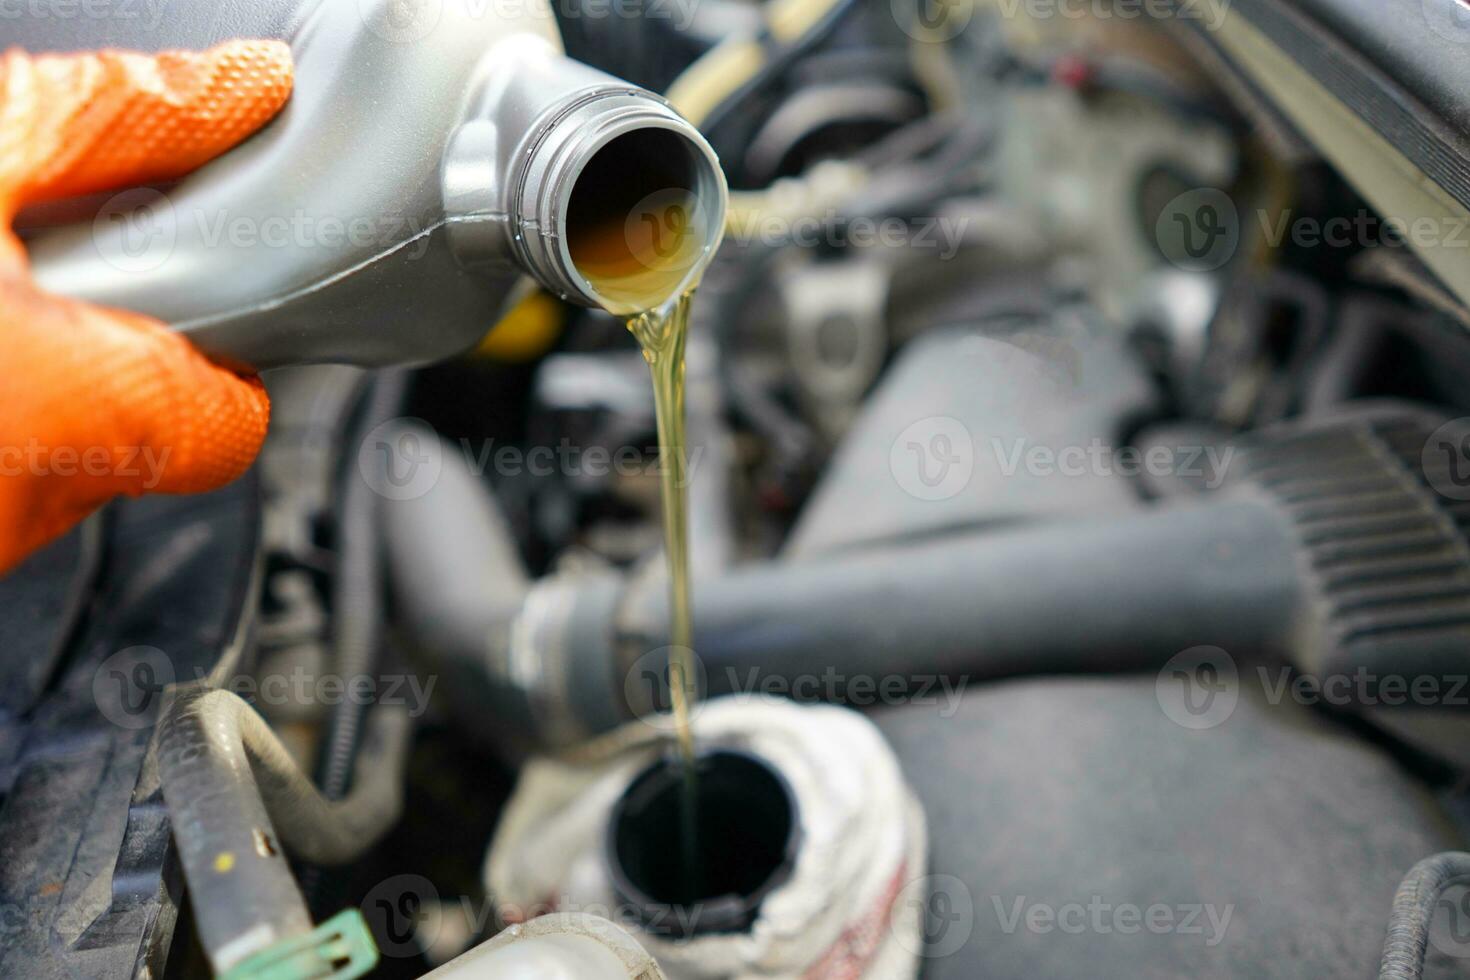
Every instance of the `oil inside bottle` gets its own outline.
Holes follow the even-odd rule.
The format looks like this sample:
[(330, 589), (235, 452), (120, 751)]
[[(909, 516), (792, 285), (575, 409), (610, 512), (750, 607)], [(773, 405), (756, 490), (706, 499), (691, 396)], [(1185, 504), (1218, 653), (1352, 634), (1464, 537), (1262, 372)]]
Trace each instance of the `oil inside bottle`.
[[(615, 196), (579, 202), (575, 193), (569, 210), (568, 249), (576, 267), (602, 298), (608, 311), (620, 317), (638, 342), (651, 373), (659, 442), (663, 525), (669, 576), (671, 619), (669, 667), (670, 700), (677, 743), (684, 774), (683, 848), (687, 873), (697, 875), (695, 748), (690, 718), (692, 703), (697, 696), (693, 661), (688, 526), (688, 457), (685, 441), (685, 348), (690, 308), (707, 244), (692, 226), (697, 202), (689, 190), (674, 186), (629, 200)], [(609, 186), (639, 187), (638, 181), (601, 184), (603, 194)]]

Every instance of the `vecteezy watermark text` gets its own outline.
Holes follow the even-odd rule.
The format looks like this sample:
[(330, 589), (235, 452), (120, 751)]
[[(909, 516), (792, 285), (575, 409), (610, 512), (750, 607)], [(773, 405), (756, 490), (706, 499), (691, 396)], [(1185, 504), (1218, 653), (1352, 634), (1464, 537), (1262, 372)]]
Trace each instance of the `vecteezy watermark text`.
[(863, 708), (881, 705), (905, 705), (937, 707), (939, 718), (951, 718), (956, 713), (969, 682), (969, 677), (938, 674), (848, 674), (830, 666), (820, 673), (780, 674), (754, 666), (742, 671), (727, 666), (725, 681), (732, 696), (749, 698), (758, 697), (781, 697), (801, 701), (817, 701)]
[[(1289, 702), (1301, 705), (1351, 709), (1371, 707), (1470, 708), (1470, 675), (1446, 673), (1407, 674), (1375, 671), (1361, 664), (1353, 668), (1322, 673), (1298, 671), (1290, 667), (1256, 666), (1252, 674), (1265, 704), (1274, 706)], [(1163, 713), (1174, 723), (1192, 730), (1209, 730), (1227, 722), (1240, 702), (1243, 675), (1232, 656), (1220, 647), (1198, 645), (1173, 656), (1156, 677), (1156, 696)]]
[[(238, 675), (216, 686), (235, 694), (253, 705), (278, 706), (318, 706), (332, 707), (344, 704), (366, 707), (377, 705), (406, 707), (410, 717), (419, 718), (427, 709), (437, 681), (437, 675), (422, 676), (412, 673), (342, 675), (331, 672), (311, 672), (299, 666), (285, 672), (268, 672), (261, 675)], [(196, 668), (195, 680), (202, 682), (208, 679), (208, 673)]]
[(539, 0), (454, 0), (452, 20), (444, 18), (446, 0), (358, 0), (359, 11), (368, 29), (391, 43), (413, 44), (425, 39), (445, 25), (446, 30), (463, 31), (470, 25), (487, 21), (502, 22), (567, 21), (612, 19), (668, 20), (679, 32), (687, 29), (696, 14), (699, 0)]
[(1207, 30), (1218, 30), (1228, 15), (1230, 0), (1218, 0), (1212, 3), (1207, 0), (996, 0), (996, 6), (1002, 16), (1011, 19), (1022, 16), (1035, 20), (1063, 19), (1116, 20), (1178, 20), (1198, 22)]
[(1149, 476), (1162, 477), (1174, 476), (1199, 480), (1206, 489), (1216, 489), (1224, 481), (1236, 449), (1232, 446), (1173, 446), (1159, 445), (1143, 448), (1129, 446), (1113, 447), (1095, 437), (1087, 446), (1077, 445), (1054, 447), (1032, 443), (1024, 438), (1016, 438), (1007, 445), (1005, 440), (992, 438), (991, 443), (1000, 472), (1008, 477), (1023, 471), (1032, 476)]
[[(744, 668), (726, 666), (715, 677), (723, 697), (749, 700), (775, 698), (845, 705), (857, 708), (900, 705), (935, 708), (940, 719), (956, 715), (971, 678), (965, 675), (906, 673), (879, 674), (844, 672), (830, 665), (820, 672), (792, 672), (766, 669), (759, 666)], [(624, 678), (624, 693), (627, 703), (652, 726), (663, 729), (671, 723), (665, 715), (672, 707), (671, 652), (680, 648), (658, 647), (647, 651), (630, 666)], [(710, 675), (701, 657), (688, 650), (693, 672), (691, 681), (697, 699), (692, 711), (699, 713), (710, 690)]]
[(141, 23), (145, 30), (153, 31), (161, 22), (170, 0), (0, 0), (0, 22), (25, 19), (66, 21), (83, 20), (111, 20)]
[(92, 240), (102, 260), (123, 272), (140, 273), (157, 269), (170, 259), (181, 238), (207, 249), (227, 247), (237, 249), (316, 249), (399, 250), (412, 261), (421, 258), (428, 250), (430, 224), (421, 215), (393, 207), (374, 214), (335, 215), (298, 208), (286, 213), (271, 214), (235, 213), (227, 208), (213, 209), (176, 207), (168, 196), (152, 188), (132, 188), (111, 197), (93, 219)]
[(832, 208), (820, 214), (792, 216), (775, 213), (753, 214), (746, 218), (733, 220), (725, 241), (742, 245), (760, 245), (765, 247), (792, 246), (799, 248), (864, 248), (879, 247), (935, 251), (940, 260), (948, 260), (959, 252), (971, 220), (967, 215), (938, 215), (905, 217), (889, 216), (880, 218), (858, 215), (843, 215)]
[(433, 945), (447, 929), (450, 934), (467, 938), (492, 934), (502, 925), (516, 925), (551, 913), (571, 913), (595, 916), (635, 932), (645, 929), (692, 933), (709, 908), (700, 902), (651, 910), (646, 906), (623, 903), (586, 902), (569, 895), (550, 895), (531, 904), (463, 895), (443, 896), (430, 880), (420, 875), (406, 874), (384, 879), (368, 891), (360, 905), (365, 918), (374, 925), (380, 953), (392, 958), (416, 956)]
[(1353, 248), (1414, 246), (1424, 248), (1470, 249), (1470, 220), (1460, 216), (1417, 216), (1412, 218), (1382, 217), (1363, 208), (1351, 215), (1337, 215), (1324, 218), (1307, 215), (1297, 216), (1289, 208), (1275, 214), (1263, 210), (1256, 213), (1261, 233), (1268, 245), (1275, 248), (1288, 243), (1300, 248)]
[(992, 896), (991, 903), (1001, 931), (1008, 935), (1023, 930), (1040, 936), (1058, 932), (1065, 934), (1130, 935), (1140, 934), (1194, 936), (1202, 937), (1206, 947), (1213, 948), (1225, 940), (1235, 909), (1234, 903), (1219, 906), (1208, 903), (1154, 903), (1144, 906), (1129, 902), (1111, 903), (1099, 895), (1091, 895), (1086, 902), (1075, 901), (1056, 904), (1034, 901), (1021, 894), (1006, 901), (1000, 896)]
[[(1141, 19), (1190, 21), (1207, 31), (1219, 30), (1228, 15), (1231, 0), (996, 0), (988, 9), (1006, 20), (1046, 21), (1059, 19), (1105, 21), (1114, 20), (1133, 21)], [(890, 0), (891, 12), (898, 26), (916, 40), (935, 43), (951, 40), (967, 28), (980, 5), (974, 0)]]
[[(1237, 450), (1231, 445), (1156, 445), (1147, 447), (1113, 446), (1096, 437), (1086, 444), (1048, 445), (1020, 437), (1008, 439), (994, 436), (988, 441), (995, 472), (1006, 478), (1022, 475), (1044, 478), (1115, 477), (1174, 477), (1198, 482), (1204, 488), (1215, 489), (1225, 482)], [(962, 421), (945, 415), (920, 419), (904, 428), (891, 444), (889, 462), (891, 475), (902, 490), (921, 501), (943, 501), (958, 495), (970, 484), (979, 456), (975, 439)]]
[[(564, 437), (554, 445), (524, 445), (497, 442), (493, 437), (480, 440), (461, 438), (456, 446), (443, 440), (421, 420), (400, 417), (383, 423), (367, 434), (357, 449), (359, 473), (372, 491), (390, 500), (413, 500), (433, 490), (442, 474), (445, 453), (459, 452), (469, 473), (478, 477), (491, 473), (501, 477), (528, 476), (542, 478), (559, 475), (574, 479), (616, 477), (662, 477), (664, 462), (659, 452), (634, 445), (612, 447), (597, 445), (581, 446)], [(694, 445), (677, 450), (683, 455), (685, 482), (694, 479), (705, 449)]]
[(161, 482), (171, 451), (170, 447), (138, 446), (50, 446), (31, 436), (24, 445), (0, 445), (0, 477), (47, 476), (71, 477), (75, 476), (141, 478), (139, 485), (146, 490), (156, 489)]
[(123, 649), (107, 657), (95, 671), (92, 688), (94, 700), (103, 716), (119, 727), (135, 730), (151, 727), (163, 715), (171, 699), (170, 690), (182, 678), (232, 692), (256, 707), (333, 707), (345, 703), (365, 707), (375, 705), (405, 707), (412, 718), (426, 713), (437, 682), (437, 675), (419, 675), (412, 672), (350, 675), (310, 671), (299, 665), (288, 671), (268, 671), (257, 674), (243, 674), (211, 682), (210, 674), (201, 668), (180, 675), (171, 657), (156, 647), (138, 646)]

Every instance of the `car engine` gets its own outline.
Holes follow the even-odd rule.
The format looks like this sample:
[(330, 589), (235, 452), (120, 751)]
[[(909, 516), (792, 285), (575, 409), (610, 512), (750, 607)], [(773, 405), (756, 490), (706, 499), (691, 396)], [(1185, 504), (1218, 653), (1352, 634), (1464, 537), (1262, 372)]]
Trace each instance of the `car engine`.
[[(235, 35), (288, 39), (298, 65), (293, 101), (263, 133), (186, 180), (124, 204), (169, 218), (167, 259), (111, 251), (114, 200), (25, 210), (17, 225), (44, 288), (158, 316), (220, 361), (260, 369), (272, 403), (269, 437), (246, 476), (211, 494), (118, 499), (0, 580), (0, 975), (30, 978), (694, 978), (1387, 977), (1470, 976), (1470, 250), (1470, 8), (1461, 0), (740, 0), (288, 0), (63, 17), (55, 0), (0, 14), (0, 39), (28, 50), (201, 47)], [(640, 344), (575, 251), (580, 212), (628, 214), (629, 234), (693, 234), (706, 253), (683, 352), (683, 442), (668, 441)], [(690, 619), (682, 621), (663, 531), (672, 486), (686, 494)], [(677, 228), (647, 210), (670, 180), (694, 203)], [(367, 217), (371, 240), (327, 240), (328, 220)]]

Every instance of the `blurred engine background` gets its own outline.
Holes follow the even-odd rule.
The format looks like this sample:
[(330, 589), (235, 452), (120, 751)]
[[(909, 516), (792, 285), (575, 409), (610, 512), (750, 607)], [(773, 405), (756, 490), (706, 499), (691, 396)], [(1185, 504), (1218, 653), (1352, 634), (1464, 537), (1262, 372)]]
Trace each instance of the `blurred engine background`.
[[(1453, 685), (1470, 673), (1470, 565), (1464, 431), (1449, 420), (1470, 413), (1470, 319), (1463, 304), (1225, 49), (1205, 3), (1165, 17), (1120, 16), (1120, 5), (848, 0), (567, 0), (556, 12), (570, 55), (668, 96), (713, 143), (732, 187), (730, 229), (697, 297), (688, 354), (696, 638), (707, 694), (768, 693), (871, 711), (929, 815), (931, 881), (972, 911), (964, 940), (931, 928), (923, 977), (1367, 975), (1377, 962), (1395, 886), (1416, 860), (1464, 840), (1466, 715)], [(247, 481), (209, 498), (127, 501), (0, 584), (7, 652), (0, 660), (0, 894), (18, 910), (0, 956), (6, 974), (107, 976), (192, 976), (200, 967), (149, 747), (152, 729), (97, 718), (97, 678), (116, 670), (136, 696), (206, 676), (247, 696), (330, 797), (348, 798), (353, 776), (404, 750), (402, 817), (379, 846), (344, 868), (297, 866), (315, 918), (360, 906), (385, 954), (375, 976), (420, 976), (504, 927), (480, 867), (518, 768), (532, 752), (565, 752), (667, 702), (658, 671), (644, 679), (664, 629), (656, 434), (645, 364), (621, 322), (530, 288), (471, 354), (416, 371), (307, 366), (272, 373), (273, 429), (264, 457)], [(1230, 906), (1229, 937), (1008, 931), (991, 898), (1062, 905), (1101, 894), (1113, 903)], [(268, 697), (258, 678), (367, 675), (415, 716), (408, 749), (364, 736), (372, 710), (350, 698)], [(1224, 683), (1231, 709), (1207, 725), (1170, 709), (1171, 667)], [(1395, 702), (1379, 685), (1387, 677), (1434, 679), (1433, 703)], [(1456, 976), (1466, 961), (1435, 942), (1428, 972)], [(1306, 17), (1296, 4), (1260, 2), (1232, 15)], [(1341, 245), (1301, 231), (1347, 228)]]

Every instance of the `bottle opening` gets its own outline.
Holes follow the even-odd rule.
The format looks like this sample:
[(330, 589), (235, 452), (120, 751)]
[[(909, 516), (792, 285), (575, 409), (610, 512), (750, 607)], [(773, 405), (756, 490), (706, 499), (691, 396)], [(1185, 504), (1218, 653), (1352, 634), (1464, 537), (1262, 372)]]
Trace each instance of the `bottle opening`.
[[(799, 835), (793, 796), (784, 779), (764, 762), (749, 754), (716, 750), (697, 758), (693, 851), (684, 846), (686, 791), (683, 766), (675, 759), (660, 760), (638, 775), (614, 807), (610, 822), (608, 855), (615, 889), (649, 933), (674, 936), (741, 931), (751, 926), (765, 897), (788, 879), (794, 866)], [(687, 854), (692, 856), (695, 867), (689, 868)]]
[(578, 174), (567, 205), (564, 225), (568, 252), (575, 267), (607, 309), (622, 316), (655, 308), (685, 286), (719, 231), (704, 199), (715, 179), (709, 159), (685, 136), (668, 128), (646, 127), (621, 134), (596, 151)]

